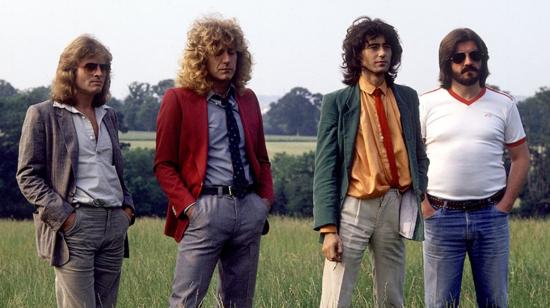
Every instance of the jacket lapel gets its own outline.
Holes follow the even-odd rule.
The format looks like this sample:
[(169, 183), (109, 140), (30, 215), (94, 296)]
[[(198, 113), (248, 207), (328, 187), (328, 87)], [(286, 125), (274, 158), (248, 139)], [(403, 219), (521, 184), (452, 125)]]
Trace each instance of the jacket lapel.
[(109, 134), (112, 146), (113, 159), (113, 163), (119, 174), (119, 178), (120, 177), (119, 166), (121, 165), (121, 161), (122, 159), (121, 154), (117, 145), (118, 143), (118, 133), (110, 114), (106, 109), (106, 113), (103, 118), (102, 122), (105, 126)]
[(78, 169), (78, 156), (79, 152), (78, 145), (78, 139), (76, 134), (76, 130), (74, 126), (70, 112), (62, 108), (56, 108), (54, 107), (58, 124), (61, 130), (67, 152), (69, 157), (70, 157), (73, 175), (76, 179), (76, 172)]
[(342, 110), (342, 130), (341, 132), (343, 140), (344, 163), (346, 167), (350, 167), (353, 155), (357, 130), (358, 126), (360, 110), (360, 102), (359, 89), (358, 85), (353, 87), (349, 87), (346, 91), (347, 92), (343, 97), (344, 100)]
[(409, 106), (406, 102), (406, 97), (404, 97), (403, 93), (399, 90), (399, 86), (395, 85), (391, 87), (396, 99), (397, 104), (400, 114), (400, 118), (404, 137), (407, 148), (409, 149), (411, 148), (409, 143), (413, 141), (414, 139), (412, 135), (412, 123), (410, 118), (411, 114), (411, 109), (410, 111)]

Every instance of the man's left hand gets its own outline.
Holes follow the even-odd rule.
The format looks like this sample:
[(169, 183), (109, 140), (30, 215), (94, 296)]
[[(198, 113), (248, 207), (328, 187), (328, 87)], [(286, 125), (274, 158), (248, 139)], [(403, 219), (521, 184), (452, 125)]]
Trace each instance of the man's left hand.
[(505, 202), (502, 200), (496, 204), (495, 207), (498, 211), (506, 213), (510, 213), (511, 212), (513, 207), (513, 203)]
[(123, 207), (123, 210), (128, 217), (129, 221), (131, 222), (134, 216), (134, 214), (133, 210), (129, 207), (125, 207), (124, 209)]
[(271, 208), (271, 203), (268, 199), (264, 198), (261, 198), (261, 199), (264, 203), (264, 205), (268, 208), (268, 212)]

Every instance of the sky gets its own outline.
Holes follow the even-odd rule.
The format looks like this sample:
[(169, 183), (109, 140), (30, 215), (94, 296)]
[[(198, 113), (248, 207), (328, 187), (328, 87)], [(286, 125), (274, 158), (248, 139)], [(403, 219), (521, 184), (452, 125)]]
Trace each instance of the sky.
[(394, 26), (399, 33), (403, 49), (402, 64), (395, 82), (408, 85), (422, 93), (438, 87), (438, 47), (441, 40), (451, 30), (461, 27), (469, 27), (478, 33), (488, 46), (490, 75), (487, 82), (520, 97), (533, 96), (540, 87), (550, 86), (550, 39), (548, 33), (550, 26), (550, 1), (542, 0), (474, 0), (397, 0), (375, 1), (329, 0), (225, 1), (197, 0), (134, 0), (130, 1), (116, 0), (0, 0), (0, 79), (10, 82), (17, 90), (49, 85), (53, 78), (60, 54), (66, 45), (80, 34), (88, 33), (93, 35), (109, 48), (113, 56), (111, 93), (118, 98), (124, 98), (128, 93), (127, 86), (134, 81), (155, 84), (161, 80), (175, 77), (186, 41), (186, 34), (194, 19), (213, 14), (236, 18), (245, 33), (254, 62), (252, 78), (248, 85), (260, 96), (282, 96), (295, 86), (304, 87), (314, 93), (324, 94), (343, 87), (341, 68), (341, 46), (347, 29), (356, 18), (364, 15), (379, 18)]

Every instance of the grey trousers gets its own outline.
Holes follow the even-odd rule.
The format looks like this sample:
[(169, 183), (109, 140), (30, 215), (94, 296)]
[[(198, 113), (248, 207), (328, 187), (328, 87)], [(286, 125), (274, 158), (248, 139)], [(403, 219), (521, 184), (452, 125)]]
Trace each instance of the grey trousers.
[(218, 305), (225, 308), (236, 307), (241, 308), (252, 307), (258, 263), (261, 233), (263, 226), (268, 214), (268, 208), (256, 193), (250, 193), (243, 200), (227, 196), (203, 195), (197, 201), (194, 207), (188, 228), (178, 246), (178, 252), (170, 302), (170, 307), (199, 307), (202, 303), (210, 282), (216, 264), (218, 264), (219, 279), (218, 284)]
[(90, 308), (101, 307), (110, 308), (116, 306), (117, 293), (120, 280), (121, 270), (124, 252), (124, 243), (130, 219), (121, 208), (108, 209), (104, 208), (80, 207), (76, 209), (76, 218), (74, 226), (64, 234), (65, 240), (69, 249), (69, 262), (59, 267), (54, 267), (55, 273), (55, 282), (57, 303), (58, 307), (73, 308), (77, 307)]
[(403, 292), (405, 261), (405, 248), (403, 240), (399, 234), (399, 214), (401, 195), (397, 189), (391, 189), (382, 197), (373, 199), (361, 200), (351, 197), (346, 197), (341, 212), (341, 217), (339, 233), (343, 246), (342, 263), (325, 260), (322, 285), (321, 308), (350, 307), (353, 293), (361, 267), (361, 261), (367, 246), (371, 254), (375, 307), (403, 307)]

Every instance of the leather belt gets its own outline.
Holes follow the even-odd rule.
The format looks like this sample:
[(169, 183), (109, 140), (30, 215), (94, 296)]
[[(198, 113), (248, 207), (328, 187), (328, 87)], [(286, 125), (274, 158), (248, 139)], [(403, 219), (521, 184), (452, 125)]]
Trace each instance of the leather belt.
[(437, 209), (442, 208), (457, 210), (472, 211), (481, 209), (489, 206), (500, 201), (504, 194), (506, 189), (504, 188), (491, 196), (483, 199), (467, 200), (459, 200), (461, 201), (453, 200), (449, 200), (437, 197), (427, 194), (427, 198), (432, 206)]
[(237, 194), (242, 192), (246, 194), (251, 193), (254, 189), (254, 185), (250, 185), (245, 187), (233, 186), (203, 186), (203, 187), (200, 194), (202, 195), (206, 194), (207, 195), (220, 195), (218, 196), (226, 195), (234, 197)]

